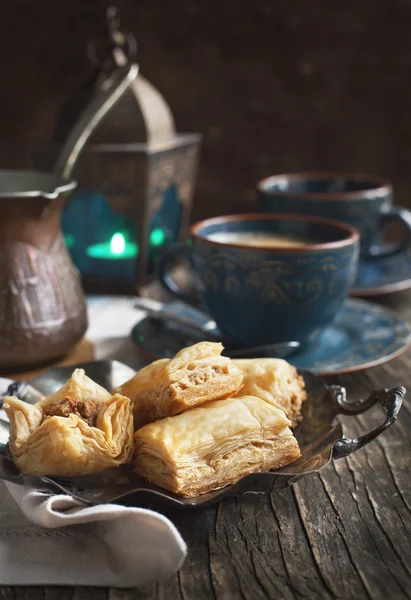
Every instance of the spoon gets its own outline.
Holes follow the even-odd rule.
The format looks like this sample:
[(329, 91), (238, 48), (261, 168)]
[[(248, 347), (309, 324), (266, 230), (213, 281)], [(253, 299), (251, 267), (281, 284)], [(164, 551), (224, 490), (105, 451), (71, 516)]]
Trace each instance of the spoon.
[(280, 358), (284, 359), (296, 353), (300, 347), (300, 342), (294, 341), (288, 342), (281, 342), (245, 348), (240, 348), (233, 350), (228, 349), (223, 351), (223, 354), (231, 358)]
[[(216, 323), (200, 310), (186, 307), (180, 303), (163, 303), (147, 298), (139, 298), (133, 300), (134, 307), (143, 310), (152, 319), (178, 329), (182, 327), (185, 327), (195, 331), (209, 341), (221, 341), (221, 334), (218, 329)], [(297, 352), (300, 347), (300, 342), (294, 341), (288, 342), (281, 342), (245, 348), (228, 348), (223, 351), (223, 355), (233, 358), (255, 358), (268, 357), (285, 358)]]
[(142, 310), (151, 318), (164, 322), (171, 322), (177, 325), (185, 326), (197, 331), (208, 338), (216, 341), (220, 341), (221, 335), (214, 320), (210, 319), (205, 313), (197, 309), (189, 307), (189, 308), (178, 302), (164, 303), (147, 298), (139, 297), (133, 300), (133, 307)]

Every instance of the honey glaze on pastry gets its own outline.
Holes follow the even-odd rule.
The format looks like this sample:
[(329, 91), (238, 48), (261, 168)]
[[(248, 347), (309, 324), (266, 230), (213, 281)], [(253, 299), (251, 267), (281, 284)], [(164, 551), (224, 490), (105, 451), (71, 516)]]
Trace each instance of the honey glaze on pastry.
[(180, 413), (187, 409), (213, 400), (226, 398), (235, 394), (241, 389), (243, 377), (241, 370), (232, 363), (229, 358), (221, 356), (223, 348), (222, 343), (200, 342), (190, 347), (184, 348), (171, 359), (160, 359), (142, 369), (131, 379), (115, 390), (129, 397), (134, 405), (134, 415), (135, 429), (162, 418)]
[(232, 361), (243, 373), (244, 377), (241, 395), (254, 395), (283, 410), (292, 423), (292, 427), (295, 427), (302, 418), (301, 411), (303, 402), (307, 397), (305, 389), (304, 379), (300, 376), (295, 368), (284, 360), (271, 358), (262, 358), (260, 359), (233, 359)]
[(256, 472), (277, 469), (297, 460), (301, 456), (298, 443), (289, 427), (290, 423), (283, 411), (257, 397), (247, 396), (212, 402), (174, 416), (147, 425), (135, 433), (135, 471), (153, 483), (185, 497), (191, 497), (232, 484), (245, 475)]
[(77, 475), (95, 472), (124, 463), (131, 462), (133, 450), (133, 426), (132, 405), (128, 398), (119, 394), (113, 395), (86, 376), (83, 370), (77, 369), (63, 387), (55, 393), (33, 405), (24, 402), (15, 397), (6, 397), (3, 406), (10, 420), (10, 438), (9, 445), (15, 464), (23, 473), (35, 475)]

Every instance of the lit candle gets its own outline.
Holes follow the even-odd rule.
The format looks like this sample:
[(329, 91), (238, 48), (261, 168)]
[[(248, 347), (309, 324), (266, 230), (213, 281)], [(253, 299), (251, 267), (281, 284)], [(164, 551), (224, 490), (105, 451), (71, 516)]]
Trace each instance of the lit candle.
[(89, 246), (86, 250), (86, 253), (89, 257), (97, 259), (103, 259), (113, 261), (123, 261), (127, 259), (134, 258), (138, 255), (138, 247), (135, 243), (126, 241), (125, 236), (121, 233), (115, 233), (109, 242), (105, 243), (100, 243)]
[(88, 258), (87, 267), (87, 274), (92, 277), (107, 279), (129, 280), (136, 276), (136, 258), (138, 255), (138, 247), (136, 243), (127, 241), (125, 237), (122, 233), (118, 232), (114, 234), (109, 242), (98, 243), (90, 246), (85, 250)]
[[(109, 242), (97, 243), (86, 248), (87, 262), (87, 267), (86, 271), (88, 276), (106, 279), (129, 280), (135, 278), (136, 274), (136, 259), (139, 251), (137, 243), (128, 241), (123, 233), (117, 231), (111, 238)], [(166, 234), (162, 228), (157, 227), (151, 231), (149, 239), (149, 255), (157, 256), (161, 252), (166, 240)]]

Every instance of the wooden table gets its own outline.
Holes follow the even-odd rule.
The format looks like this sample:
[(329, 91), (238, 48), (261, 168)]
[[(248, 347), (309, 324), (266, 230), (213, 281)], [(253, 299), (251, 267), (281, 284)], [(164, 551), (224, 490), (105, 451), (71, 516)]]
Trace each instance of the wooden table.
[[(0, 588), (0, 598), (22, 600), (76, 600), (81, 599), (138, 600), (267, 599), (331, 598), (352, 599), (397, 599), (411, 598), (411, 352), (390, 363), (361, 373), (331, 378), (346, 387), (351, 397), (363, 398), (373, 389), (403, 385), (410, 389), (396, 424), (370, 445), (345, 459), (334, 462), (319, 474), (308, 476), (293, 487), (269, 495), (259, 494), (226, 500), (204, 509), (163, 511), (178, 527), (189, 547), (187, 559), (180, 572), (168, 581), (133, 590), (113, 590), (81, 588)], [(376, 408), (363, 416), (344, 418), (346, 435), (354, 436), (377, 426), (383, 419), (382, 409)], [(384, 305), (396, 309), (411, 322), (411, 292), (403, 292), (377, 300)]]

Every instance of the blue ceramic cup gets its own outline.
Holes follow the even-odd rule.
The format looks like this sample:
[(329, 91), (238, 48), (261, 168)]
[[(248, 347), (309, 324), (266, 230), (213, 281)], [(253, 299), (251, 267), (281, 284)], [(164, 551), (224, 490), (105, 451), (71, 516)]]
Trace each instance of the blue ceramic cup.
[[(411, 212), (404, 208), (392, 205), (392, 185), (377, 176), (366, 176), (332, 173), (296, 173), (272, 176), (264, 179), (257, 184), (260, 211), (264, 213), (285, 214), (300, 214), (323, 217), (345, 222), (355, 227), (360, 233), (360, 242), (361, 258), (368, 259), (384, 258), (402, 252), (411, 242)], [(401, 241), (385, 245), (382, 240), (385, 227), (392, 222), (399, 224), (404, 231)]]
[(184, 258), (189, 260), (202, 305), (214, 319), (223, 335), (223, 341), (230, 346), (245, 347), (282, 342), (296, 341), (306, 345), (315, 341), (319, 335), (334, 319), (340, 311), (355, 278), (359, 251), (359, 234), (355, 229), (345, 224), (325, 219), (290, 215), (256, 215), (227, 216), (206, 220), (192, 226), (189, 244), (178, 244), (168, 249), (158, 263), (158, 274), (162, 285), (177, 298), (185, 302), (198, 305), (196, 294), (182, 290), (171, 277), (170, 269), (177, 260)]

